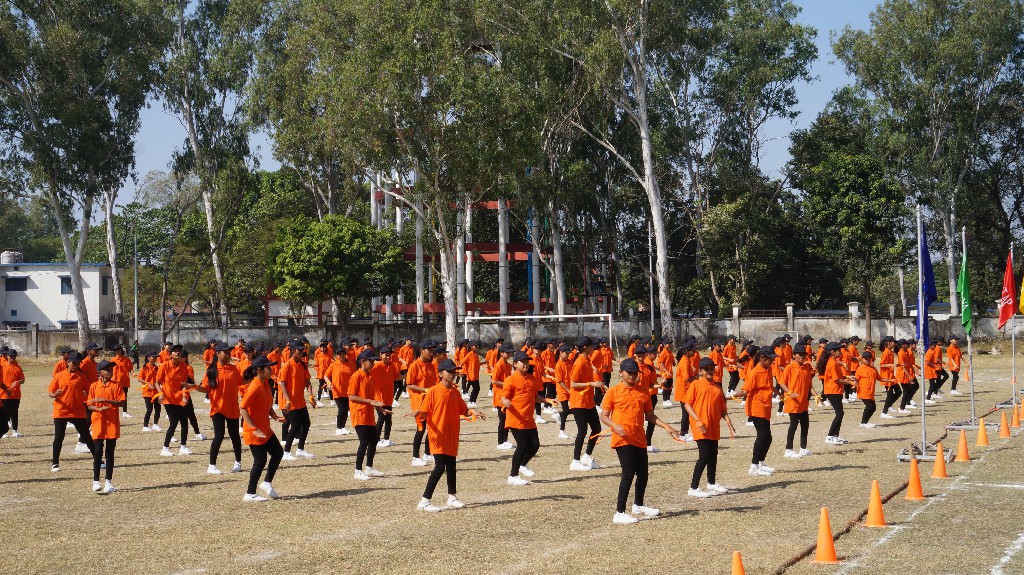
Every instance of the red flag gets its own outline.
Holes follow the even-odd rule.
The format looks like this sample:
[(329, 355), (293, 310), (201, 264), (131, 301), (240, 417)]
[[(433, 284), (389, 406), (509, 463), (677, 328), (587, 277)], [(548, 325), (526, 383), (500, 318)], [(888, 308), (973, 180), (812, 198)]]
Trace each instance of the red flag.
[(998, 328), (1002, 329), (1005, 324), (1015, 314), (1017, 307), (1015, 299), (1016, 292), (1013, 268), (1012, 251), (1008, 256), (1004, 277), (1001, 298), (999, 304), (999, 317)]

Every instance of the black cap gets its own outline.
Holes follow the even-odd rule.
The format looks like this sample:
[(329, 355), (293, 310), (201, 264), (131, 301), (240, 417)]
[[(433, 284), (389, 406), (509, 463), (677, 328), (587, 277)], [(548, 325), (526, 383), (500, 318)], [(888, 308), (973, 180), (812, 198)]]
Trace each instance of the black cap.
[(557, 349), (558, 353), (570, 353), (573, 349), (569, 346), (564, 344)]
[(227, 352), (231, 351), (232, 347), (225, 342), (215, 341), (214, 352)]
[(12, 348), (7, 351), (7, 353), (10, 358), (16, 358), (18, 355), (18, 351)]
[(245, 352), (249, 352), (250, 353), (255, 351), (255, 347), (254, 344), (250, 343), (246, 343), (243, 347), (243, 351)]
[(698, 366), (700, 370), (710, 369), (714, 369), (717, 367), (715, 363), (712, 359), (708, 358), (702, 358), (699, 362)]
[(872, 354), (869, 352), (865, 352), (860, 356), (864, 359), (872, 359)]
[(388, 345), (384, 345), (378, 350), (378, 354), (393, 353), (393, 351), (392, 347)]
[(647, 348), (641, 344), (638, 344), (634, 349), (634, 355), (640, 354), (641, 355), (645, 355), (649, 352)]
[(825, 351), (829, 352), (841, 349), (843, 347), (841, 343), (831, 342), (826, 345), (825, 350)]
[(830, 341), (828, 339), (824, 338), (820, 338), (818, 341), (819, 344), (826, 344)]
[(266, 367), (270, 367), (278, 364), (278, 362), (273, 362), (268, 359), (264, 356), (260, 356), (255, 358), (251, 364), (254, 369), (260, 369)]
[(763, 346), (758, 351), (759, 356), (763, 358), (774, 358), (778, 356), (774, 351), (771, 346)]
[(581, 336), (583, 337), (578, 338), (576, 342), (576, 348), (582, 348), (588, 346), (593, 345), (593, 341), (590, 337), (586, 336)]
[(108, 360), (103, 360), (97, 367), (97, 371), (106, 371), (113, 372), (114, 363)]
[(376, 351), (372, 349), (367, 349), (361, 352), (360, 352), (356, 360), (361, 363), (363, 361), (379, 361), (380, 357), (378, 356)]
[(738, 339), (737, 336), (730, 334), (726, 336), (727, 341), (728, 340), (734, 340)]
[(788, 341), (792, 339), (792, 337), (790, 334), (786, 333), (783, 337), (786, 341)]
[(66, 346), (61, 346), (58, 350), (60, 354), (69, 353), (73, 351), (72, 347)]
[(94, 350), (100, 350), (99, 346), (95, 343), (94, 342), (90, 342), (84, 349), (87, 351)]
[(438, 371), (442, 371), (455, 372), (458, 368), (456, 364), (450, 359), (445, 359), (438, 363)]
[(214, 344), (218, 342), (219, 341), (215, 339), (211, 339), (207, 341), (208, 346), (210, 344)]
[(793, 349), (793, 354), (806, 355), (807, 352), (805, 347), (803, 346), (798, 346)]
[(83, 354), (80, 352), (72, 350), (69, 354), (67, 361), (70, 363), (80, 363), (84, 358)]
[(867, 347), (872, 347), (874, 346), (874, 342), (870, 340), (866, 340), (863, 344)]
[(620, 364), (620, 370), (629, 373), (638, 373), (640, 370), (639, 365), (634, 359), (630, 358), (625, 358)]
[(509, 344), (505, 344), (500, 347), (499, 350), (500, 353), (510, 353), (510, 354), (515, 352), (515, 348)]
[(520, 350), (515, 352), (513, 356), (513, 362), (521, 362), (519, 361), (529, 362), (531, 357), (525, 352)]

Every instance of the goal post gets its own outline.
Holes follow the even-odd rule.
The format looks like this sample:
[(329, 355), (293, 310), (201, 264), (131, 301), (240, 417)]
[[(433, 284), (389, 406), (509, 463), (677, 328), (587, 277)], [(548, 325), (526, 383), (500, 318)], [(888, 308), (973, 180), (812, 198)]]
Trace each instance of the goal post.
[[(520, 341), (528, 337), (579, 337), (593, 333), (586, 323), (603, 323), (602, 330), (606, 328), (609, 345), (615, 348), (612, 314), (606, 313), (589, 314), (539, 315), (526, 315), (472, 316), (468, 315), (463, 318), (464, 338), (470, 339), (471, 327), (476, 329), (472, 334), (474, 339), (492, 341), (501, 336), (514, 341)], [(543, 324), (550, 324), (550, 327), (542, 328)], [(492, 324), (489, 329), (484, 329), (488, 324)], [(507, 331), (502, 324), (507, 324)]]

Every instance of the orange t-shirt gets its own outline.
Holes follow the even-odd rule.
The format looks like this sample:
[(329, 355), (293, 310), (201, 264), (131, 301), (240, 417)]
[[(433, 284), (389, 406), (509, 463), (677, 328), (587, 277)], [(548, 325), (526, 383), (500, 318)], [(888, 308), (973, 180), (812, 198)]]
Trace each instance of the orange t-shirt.
[[(880, 358), (880, 364), (879, 373), (881, 378), (892, 380), (894, 376), (895, 367), (883, 367), (887, 365), (891, 366), (895, 366), (895, 356), (891, 349), (886, 348), (882, 350)], [(890, 383), (885, 383), (886, 388), (887, 387), (893, 384)]]
[(0, 400), (9, 399), (14, 400), (22, 398), (21, 384), (16, 387), (12, 387), (14, 383), (25, 380), (25, 375), (20, 365), (9, 362), (0, 370), (2, 376), (2, 380), (6, 389), (0, 389)]
[[(272, 403), (272, 395), (269, 385), (262, 382), (258, 379), (254, 379), (247, 385), (245, 394), (240, 403), (240, 408), (246, 410), (253, 424), (243, 423), (243, 442), (247, 445), (264, 445), (273, 433), (270, 423), (270, 411)], [(268, 437), (260, 439), (252, 432), (257, 429), (261, 431)]]
[(326, 374), (331, 383), (332, 394), (336, 398), (348, 397), (348, 384), (353, 371), (346, 361), (339, 355), (332, 362)]
[(539, 354), (541, 371), (543, 372), (539, 374), (545, 383), (553, 383), (555, 379), (554, 371), (556, 363), (556, 353), (546, 349)]
[(957, 372), (961, 371), (962, 356), (962, 352), (959, 347), (950, 344), (947, 348), (946, 353), (948, 357), (950, 371)]
[(499, 357), (493, 366), (492, 379), (492, 384), (500, 384), (493, 386), (493, 393), (492, 402), (493, 406), (501, 408), (501, 398), (505, 395), (504, 387), (504, 383), (511, 374), (512, 370), (511, 366), (507, 361), (503, 360)]
[(112, 381), (123, 387), (130, 387), (130, 382), (133, 369), (133, 365), (130, 358), (125, 355), (111, 357), (110, 361), (115, 364), (112, 375)]
[(748, 417), (754, 417), (770, 419), (771, 415), (773, 387), (770, 372), (760, 365), (756, 365), (748, 372), (748, 376), (742, 389), (746, 392), (746, 413)]
[(318, 347), (314, 355), (314, 360), (317, 379), (325, 379), (325, 375), (326, 371), (333, 359), (333, 353), (328, 349)]
[(675, 363), (674, 356), (668, 347), (666, 345), (657, 356), (657, 363), (660, 373), (667, 378), (674, 378), (674, 373)]
[(486, 352), (484, 360), (485, 360), (485, 369), (486, 373), (491, 373), (496, 362), (498, 357), (498, 352), (497, 348), (492, 348)]
[(710, 352), (708, 357), (715, 363), (715, 369), (713, 375), (713, 381), (716, 383), (721, 384), (723, 379), (724, 365), (725, 367), (724, 357), (722, 353), (723, 352), (715, 351)]
[(79, 363), (79, 369), (83, 374), (88, 382), (91, 383), (98, 381), (98, 366), (95, 360), (88, 355)]
[(723, 349), (723, 357), (726, 361), (726, 370), (730, 372), (734, 372), (738, 369), (736, 361), (737, 359), (737, 353), (735, 344), (726, 344)]
[(603, 347), (598, 349), (602, 357), (601, 373), (612, 373), (613, 371), (614, 355), (610, 347)]
[(67, 362), (63, 358), (55, 364), (52, 374), (52, 377), (54, 377), (61, 372), (66, 371), (67, 367)]
[(240, 417), (239, 398), (239, 391), (243, 386), (243, 381), (241, 373), (235, 365), (217, 365), (217, 380), (215, 388), (210, 390), (208, 376), (204, 375), (200, 388), (207, 393), (210, 403), (210, 416), (220, 414), (229, 419), (236, 419)]
[(783, 409), (785, 413), (805, 413), (808, 409), (808, 397), (814, 373), (812, 368), (807, 361), (802, 365), (792, 362), (783, 370), (781, 382), (787, 386), (791, 393), (795, 393), (799, 396), (795, 399), (786, 394)]
[(569, 401), (571, 394), (566, 388), (569, 388), (571, 384), (570, 372), (572, 367), (567, 360), (557, 361), (555, 368), (556, 397), (559, 402)]
[[(594, 371), (593, 366), (589, 358), (580, 353), (575, 361), (570, 372), (570, 382), (575, 383), (591, 383), (597, 380)], [(571, 409), (575, 409), (579, 408), (588, 409), (595, 407), (594, 396), (594, 387), (589, 385), (584, 388), (571, 388), (569, 403)]]
[(165, 405), (184, 405), (186, 397), (182, 389), (182, 383), (186, 382), (189, 376), (188, 368), (187, 364), (182, 361), (177, 366), (173, 366), (171, 362), (167, 361), (158, 367), (156, 378), (162, 394), (162, 403)]
[(428, 432), (428, 438), (432, 454), (438, 454), (457, 457), (458, 453), (461, 422), (460, 417), (467, 413), (468, 408), (458, 389), (454, 386), (450, 389), (442, 384), (431, 387), (424, 395), (420, 408), (425, 414), (424, 418)]
[(150, 398), (157, 394), (156, 384), (157, 365), (151, 365), (147, 363), (140, 368), (137, 378), (142, 383), (141, 388), (141, 393), (144, 398)]
[(863, 364), (855, 371), (855, 376), (857, 380), (856, 392), (859, 399), (874, 399), (877, 379), (879, 375), (878, 371), (871, 365)]
[[(406, 385), (412, 385), (428, 389), (437, 384), (438, 378), (438, 373), (436, 365), (431, 362), (427, 362), (417, 358), (410, 366), (407, 372), (406, 381)], [(412, 390), (408, 390), (410, 403), (410, 409), (415, 412), (419, 410), (424, 393)]]
[[(373, 399), (375, 395), (375, 385), (369, 374), (364, 369), (359, 369), (349, 378), (349, 397), (356, 396), (365, 399)], [(349, 406), (351, 419), (353, 426), (373, 426), (376, 424), (375, 415), (375, 408), (367, 404), (350, 401)]]
[(721, 439), (720, 424), (722, 419), (727, 410), (726, 401), (721, 387), (701, 377), (691, 383), (684, 399), (684, 403), (689, 404), (699, 417), (700, 421), (706, 426), (706, 432), (702, 433), (698, 430), (697, 421), (690, 417), (690, 429), (694, 440), (704, 439), (711, 440), (717, 440)]
[(505, 427), (517, 429), (534, 429), (537, 425), (534, 418), (534, 410), (537, 399), (538, 392), (543, 389), (543, 384), (536, 374), (521, 374), (517, 370), (504, 381), (504, 396), (512, 403), (506, 410)]
[(475, 351), (467, 350), (463, 357), (462, 366), (462, 370), (465, 374), (467, 378), (467, 381), (479, 381), (480, 367), (480, 357)]
[(157, 360), (158, 364), (164, 363), (170, 360), (170, 352), (165, 349), (158, 353)]
[(678, 402), (684, 402), (687, 395), (688, 388), (691, 382), (697, 374), (693, 369), (692, 365), (688, 357), (684, 356), (677, 362), (673, 386), (674, 388), (674, 399)]
[(280, 375), (279, 382), (289, 394), (291, 404), (289, 409), (294, 410), (306, 408), (305, 389), (308, 381), (309, 373), (307, 368), (299, 362), (290, 359), (280, 370)]
[(216, 353), (212, 348), (208, 347), (203, 351), (202, 359), (205, 365), (208, 367), (213, 363)]
[(926, 351), (924, 357), (924, 375), (925, 379), (934, 379), (938, 377), (936, 367), (938, 366), (941, 370), (941, 350), (937, 347), (933, 346)]
[(386, 406), (389, 407), (393, 405), (394, 397), (394, 383), (400, 374), (393, 361), (391, 362), (377, 361), (371, 369), (370, 376), (374, 384), (374, 394), (373, 399), (380, 401)]
[(650, 395), (646, 393), (637, 386), (628, 386), (623, 381), (610, 388), (603, 398), (602, 409), (609, 413), (610, 420), (623, 427), (624, 435), (619, 435), (612, 431), (611, 447), (616, 448), (627, 444), (646, 449), (647, 445), (645, 431), (645, 414), (653, 409)]
[(81, 370), (72, 373), (66, 370), (57, 374), (52, 380), (48, 388), (48, 393), (55, 393), (58, 388), (62, 390), (61, 394), (53, 399), (53, 407), (52, 418), (82, 419), (86, 417), (85, 403), (87, 398), (89, 384)]
[(591, 362), (592, 368), (595, 373), (603, 373), (605, 369), (607, 358), (600, 348), (595, 350), (590, 354), (589, 358)]
[[(91, 411), (91, 434), (93, 439), (118, 439), (120, 435), (120, 407), (104, 404), (100, 405), (106, 405), (107, 409), (100, 411)], [(91, 383), (87, 399), (106, 399), (114, 401), (125, 401), (125, 396), (123, 387), (112, 380), (105, 384), (99, 381)]]
[(845, 371), (839, 361), (834, 358), (830, 358), (827, 363), (824, 375), (822, 376), (823, 386), (823, 394), (828, 395), (844, 394), (844, 385), (837, 381), (845, 376)]

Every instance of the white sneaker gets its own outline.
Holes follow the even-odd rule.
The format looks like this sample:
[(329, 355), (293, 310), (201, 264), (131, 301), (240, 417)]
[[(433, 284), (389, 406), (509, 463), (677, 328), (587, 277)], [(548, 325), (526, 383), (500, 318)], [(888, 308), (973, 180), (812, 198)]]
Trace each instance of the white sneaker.
[(171, 441), (173, 443), (178, 443), (179, 441), (180, 440), (176, 437), (178, 436), (172, 436)]
[(570, 439), (570, 437), (564, 430), (559, 432), (559, 439), (564, 439), (562, 440)]
[(208, 466), (207, 473), (213, 475), (221, 475), (222, 473), (217, 467), (217, 466), (212, 464)]
[(389, 439), (383, 439), (382, 441), (381, 439), (382, 447), (391, 447), (396, 445), (397, 444)]
[(876, 427), (876, 425), (872, 423), (868, 422), (869, 423), (861, 423), (860, 426), (862, 428), (866, 428), (871, 429)]
[(530, 484), (530, 482), (517, 476), (509, 476), (507, 480), (507, 484), (510, 485), (521, 486)]
[(10, 437), (15, 438), (21, 438), (25, 436), (16, 430), (12, 430)]
[(643, 515), (646, 517), (650, 518), (658, 516), (661, 510), (644, 505), (637, 505), (635, 503), (632, 507), (632, 514), (637, 515)]
[(909, 406), (913, 407), (917, 407), (917, 404), (915, 400), (910, 400), (909, 402)]
[(204, 398), (204, 404), (210, 404), (210, 402), (209, 398)]
[(524, 465), (520, 465), (520, 473), (524, 476), (528, 478), (531, 478), (535, 476), (535, 472), (531, 470)]
[(162, 428), (158, 425), (155, 422), (151, 427), (152, 430), (155, 431), (162, 431)]
[(895, 419), (895, 416), (892, 415), (887, 413), (882, 413), (880, 416), (880, 418), (885, 419)]
[(370, 476), (363, 470), (356, 469), (354, 473), (354, 479), (362, 481), (366, 481), (370, 479)]
[(384, 473), (372, 467), (368, 466), (364, 469), (364, 473), (370, 477), (384, 477)]
[(709, 483), (706, 488), (708, 492), (714, 495), (720, 495), (725, 494), (729, 492), (729, 490), (720, 484), (716, 483)]
[(402, 398), (409, 398), (409, 395), (407, 391), (404, 391), (401, 395)]
[(441, 511), (441, 508), (431, 504), (430, 500), (422, 497), (417, 506), (417, 510), (429, 512), (437, 512)]
[(285, 452), (283, 455), (282, 460), (285, 461), (296, 461), (297, 457), (289, 452)]
[(296, 457), (300, 457), (310, 459), (315, 457), (315, 455), (311, 453), (301, 449), (297, 449), (295, 453)]
[(698, 498), (708, 498), (712, 496), (712, 494), (708, 492), (702, 490), (698, 488), (696, 489), (690, 488), (687, 492), (687, 496)]
[(932, 394), (932, 398), (936, 400), (940, 400), (943, 399), (943, 396), (937, 393)]
[(240, 461), (236, 461), (233, 466), (231, 470), (232, 473), (237, 473), (242, 471), (242, 466)]
[(462, 393), (461, 396), (463, 400), (468, 400), (469, 398), (469, 394), (467, 393)]
[(411, 464), (414, 467), (423, 467), (427, 465), (425, 461), (424, 462), (422, 458), (413, 458)]
[(648, 447), (647, 445), (647, 452), (650, 453), (660, 453), (661, 451), (660, 449), (653, 445), (649, 445)]
[(806, 457), (812, 455), (813, 453), (809, 450), (805, 448), (803, 448), (799, 451), (799, 455), (802, 457)]
[(90, 451), (87, 445), (83, 443), (80, 442), (75, 445), (74, 451), (80, 453), (89, 453)]
[(75, 427), (74, 426), (71, 422), (67, 422), (69, 423), (66, 423), (66, 428), (67, 428), (71, 429)]
[(195, 439), (200, 441), (204, 441), (207, 439), (206, 436), (201, 433), (199, 433), (195, 435)]
[(121, 415), (122, 418), (130, 419), (134, 417), (129, 413), (127, 412), (123, 412)]
[(760, 469), (768, 471), (769, 473), (773, 473), (777, 470), (776, 469), (772, 467), (770, 467), (761, 462), (759, 465)]
[(903, 414), (909, 414), (910, 412), (909, 410), (905, 409), (900, 409), (899, 408), (898, 413)]
[(914, 409), (915, 410), (919, 408), (915, 405), (907, 405), (906, 409), (910, 410)]
[(477, 408), (477, 404), (474, 402), (469, 402), (467, 405), (467, 407), (471, 409), (475, 409)]
[(143, 432), (151, 432), (152, 430), (152, 428), (148, 426), (143, 426), (142, 429)]
[[(489, 396), (493, 396), (493, 391), (492, 389), (488, 389), (487, 395)], [(404, 393), (403, 396), (405, 395)]]
[(536, 415), (535, 418), (535, 423), (539, 425), (549, 423), (549, 422), (538, 415)]
[(745, 425), (748, 427), (754, 427), (754, 423), (751, 421), (747, 421)]
[(257, 494), (245, 494), (243, 498), (243, 502), (263, 502), (268, 501), (268, 498), (261, 496)]
[(429, 454), (425, 454), (422, 459), (425, 463), (430, 464), (434, 463), (435, 460), (433, 456)]
[(753, 476), (769, 476), (773, 473), (762, 466), (752, 463), (748, 471), (748, 475)]
[(179, 449), (179, 455), (191, 455), (193, 452), (186, 446), (182, 445)]
[(638, 519), (626, 513), (622, 512), (617, 512), (613, 518), (613, 524), (617, 524), (624, 525), (632, 524), (638, 522)]
[(825, 443), (835, 445), (839, 444), (834, 436), (826, 436)]
[(670, 400), (664, 400), (661, 405), (665, 408), (670, 408), (674, 406), (673, 402)]
[(118, 489), (113, 486), (109, 480), (106, 480), (103, 492), (107, 494), (113, 493), (118, 491)]
[(447, 506), (454, 509), (461, 509), (465, 507), (465, 504), (458, 499), (456, 495), (449, 495), (447, 502)]
[(790, 449), (786, 449), (784, 455), (785, 458), (799, 458), (801, 457), (798, 452), (792, 450)]
[(572, 460), (572, 461), (569, 467), (569, 471), (589, 471), (593, 469), (591, 467), (584, 464), (578, 460)]
[(551, 414), (558, 413), (555, 410), (550, 407), (544, 407), (542, 410), (542, 414), (549, 415), (553, 415)]
[(55, 464), (53, 465), (51, 465), (51, 472), (59, 472), (61, 469), (59, 465)]
[(93, 492), (97, 492), (98, 493), (102, 491), (102, 483), (99, 481), (94, 481), (92, 487)]
[(931, 399), (927, 399), (926, 398), (925, 403), (926, 406), (931, 405), (936, 405), (937, 402)]
[(599, 469), (603, 467), (595, 461), (591, 455), (585, 454), (581, 458), (580, 462), (592, 469)]
[(258, 490), (262, 490), (269, 499), (275, 499), (279, 497), (278, 493), (274, 489), (270, 482), (264, 481), (259, 483)]
[(325, 407), (325, 404), (322, 402), (318, 401), (316, 404), (316, 407), (321, 408)]
[(160, 453), (160, 455), (165, 457), (172, 456), (175, 454), (168, 448), (170, 447), (163, 447)]
[(950, 390), (949, 393), (951, 395), (956, 395), (958, 396), (963, 394), (960, 391), (956, 390)]
[(693, 441), (693, 437), (691, 433), (687, 433), (680, 438), (687, 442)]
[(351, 433), (347, 428), (343, 428), (336, 430), (336, 435), (347, 435)]
[(506, 451), (515, 449), (515, 445), (507, 441), (503, 443), (498, 445), (497, 445), (496, 449), (499, 450)]

